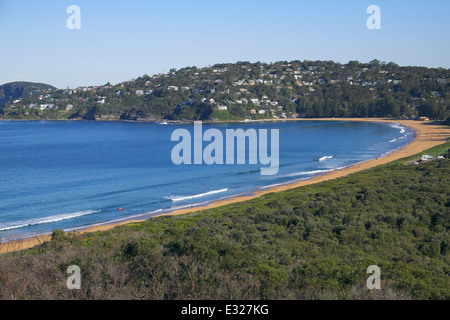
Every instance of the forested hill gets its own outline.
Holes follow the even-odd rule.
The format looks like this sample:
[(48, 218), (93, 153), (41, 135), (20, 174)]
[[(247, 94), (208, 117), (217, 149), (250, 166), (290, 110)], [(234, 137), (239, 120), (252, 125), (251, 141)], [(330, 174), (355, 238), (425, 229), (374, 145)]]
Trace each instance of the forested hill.
[(344, 64), (327, 61), (305, 61), (279, 62), (270, 64), (262, 63), (239, 62), (234, 64), (218, 64), (207, 68), (188, 67), (178, 70), (173, 69), (166, 73), (149, 76), (145, 75), (139, 78), (113, 85), (109, 83), (104, 85), (56, 90), (46, 94), (37, 93), (23, 99), (8, 102), (1, 110), (0, 116), (7, 119), (74, 119), (97, 120), (230, 120), (273, 118), (320, 117), (382, 117), (415, 118), (420, 116), (444, 120), (450, 117), (450, 106), (448, 96), (449, 69), (440, 68), (436, 69), (421, 67), (401, 67), (394, 63), (387, 63), (374, 60), (368, 63), (354, 61)]
[(52, 86), (47, 84), (27, 82), (10, 82), (0, 86), (0, 109), (8, 102), (12, 100), (18, 99), (29, 96), (33, 94), (41, 93), (45, 93), (49, 91), (56, 90), (56, 88)]

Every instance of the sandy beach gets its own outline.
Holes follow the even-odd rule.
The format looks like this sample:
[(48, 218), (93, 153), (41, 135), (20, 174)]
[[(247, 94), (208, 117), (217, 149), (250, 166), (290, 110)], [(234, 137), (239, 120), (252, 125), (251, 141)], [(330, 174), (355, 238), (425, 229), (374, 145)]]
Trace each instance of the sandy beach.
[[(212, 202), (210, 204), (200, 207), (195, 207), (178, 210), (164, 214), (165, 215), (180, 215), (209, 209), (233, 203), (249, 200), (269, 193), (282, 191), (316, 183), (345, 176), (349, 174), (387, 163), (395, 160), (413, 155), (440, 144), (445, 143), (450, 136), (450, 127), (445, 127), (431, 124), (431, 122), (427, 121), (404, 120), (355, 118), (349, 119), (331, 118), (329, 119), (284, 119), (278, 121), (351, 121), (378, 122), (397, 123), (411, 128), (415, 130), (415, 137), (412, 142), (401, 149), (393, 152), (381, 158), (374, 159), (364, 162), (339, 170), (330, 172), (326, 174), (314, 177), (310, 180), (300, 181), (263, 190), (259, 190), (248, 196), (240, 196)], [(36, 237), (19, 240), (15, 240), (0, 244), (0, 253), (9, 252), (29, 248), (41, 244), (46, 241), (50, 240), (51, 235), (40, 235)], [(139, 220), (126, 220), (116, 223), (112, 223), (90, 227), (76, 232), (82, 233), (108, 230), (118, 226), (130, 223), (140, 222), (144, 219)]]

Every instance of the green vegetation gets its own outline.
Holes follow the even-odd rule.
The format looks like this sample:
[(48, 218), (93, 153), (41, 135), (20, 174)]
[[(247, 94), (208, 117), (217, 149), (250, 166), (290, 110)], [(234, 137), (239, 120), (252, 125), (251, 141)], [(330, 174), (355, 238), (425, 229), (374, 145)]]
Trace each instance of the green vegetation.
[(10, 82), (12, 83), (7, 83), (0, 86), (0, 109), (8, 102), (14, 99), (19, 99), (27, 97), (34, 94), (40, 93), (40, 94), (48, 92), (56, 89), (55, 87), (45, 84), (40, 83), (22, 82)]
[[(450, 163), (447, 159), (426, 162), (419, 165), (407, 165), (408, 158), (341, 178), (278, 193), (272, 193), (253, 200), (181, 216), (161, 217), (116, 228), (108, 231), (79, 235), (55, 230), (51, 241), (35, 248), (0, 256), (0, 299), (108, 299), (115, 298), (138, 299), (444, 299), (450, 299), (449, 235), (450, 219)], [(381, 268), (382, 289), (371, 292), (365, 287), (368, 276), (365, 271), (369, 265), (377, 265)], [(82, 289), (70, 291), (66, 288), (67, 268), (71, 265), (79, 265), (82, 273)], [(435, 155), (448, 153), (450, 142), (426, 152)]]
[(170, 120), (178, 121), (191, 120), (202, 120), (206, 121), (281, 118), (316, 117), (389, 117), (408, 119), (419, 117), (441, 120), (450, 119), (450, 104), (448, 98), (448, 81), (450, 70), (442, 68), (434, 69), (422, 67), (401, 67), (392, 62), (387, 63), (374, 60), (368, 63), (354, 61), (344, 64), (327, 61), (284, 61), (271, 64), (243, 62), (232, 64), (220, 64), (204, 68), (189, 67), (151, 76), (145, 75), (137, 79), (113, 85), (109, 84), (92, 87), (54, 90), (47, 94), (37, 93), (15, 102), (11, 101), (0, 107), (0, 116), (6, 119), (73, 119), (96, 120), (136, 120), (149, 121)]

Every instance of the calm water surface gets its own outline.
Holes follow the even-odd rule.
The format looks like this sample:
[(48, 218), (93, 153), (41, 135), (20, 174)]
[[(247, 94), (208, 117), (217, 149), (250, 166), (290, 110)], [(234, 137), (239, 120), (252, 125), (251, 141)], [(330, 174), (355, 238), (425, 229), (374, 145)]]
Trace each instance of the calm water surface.
[(306, 179), (362, 161), (382, 156), (411, 142), (414, 135), (412, 130), (396, 124), (362, 122), (322, 121), (243, 123), (203, 125), (203, 129), (216, 128), (223, 132), (227, 129), (280, 129), (280, 167), (277, 175), (269, 176), (260, 175), (260, 165), (174, 165), (171, 160), (171, 150), (178, 142), (171, 142), (171, 133), (178, 128), (185, 128), (192, 132), (194, 126), (151, 123), (123, 122), (71, 122), (43, 121), (39, 122), (0, 122), (0, 235), (3, 240), (50, 232), (55, 229), (72, 229), (152, 212), (157, 215), (169, 209), (181, 208), (301, 179)]

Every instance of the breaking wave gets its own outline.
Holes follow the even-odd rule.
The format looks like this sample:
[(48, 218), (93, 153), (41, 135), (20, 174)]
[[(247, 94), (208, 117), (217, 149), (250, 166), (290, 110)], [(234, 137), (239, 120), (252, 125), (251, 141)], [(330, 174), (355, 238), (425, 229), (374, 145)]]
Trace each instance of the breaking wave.
[(0, 231), (15, 229), (25, 227), (42, 224), (56, 222), (76, 218), (82, 216), (100, 212), (102, 210), (85, 210), (87, 211), (82, 211), (71, 213), (63, 214), (52, 216), (34, 219), (5, 223), (0, 224)]
[(222, 193), (228, 191), (227, 187), (223, 189), (210, 191), (208, 192), (194, 195), (186, 196), (175, 196), (163, 197), (166, 199), (170, 200), (174, 202), (186, 200), (203, 197), (215, 194)]
[(318, 159), (318, 161), (323, 161), (329, 159), (331, 159), (335, 156), (333, 155), (329, 156), (324, 156)]
[(404, 133), (406, 132), (405, 127), (397, 123), (395, 124), (391, 124), (389, 125), (391, 128), (400, 129), (400, 133)]

